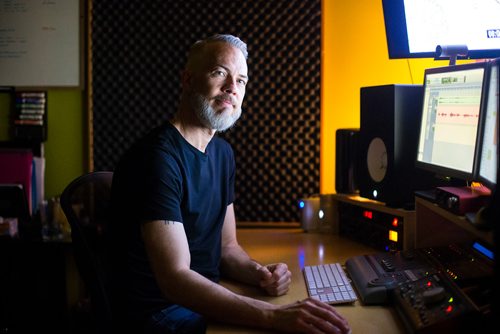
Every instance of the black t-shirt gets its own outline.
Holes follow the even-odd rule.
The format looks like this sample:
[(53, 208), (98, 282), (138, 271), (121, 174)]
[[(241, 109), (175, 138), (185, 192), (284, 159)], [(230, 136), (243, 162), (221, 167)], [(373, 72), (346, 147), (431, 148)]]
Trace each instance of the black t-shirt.
[(214, 137), (207, 146), (205, 153), (201, 152), (186, 141), (173, 125), (168, 123), (155, 129), (133, 146), (122, 158), (114, 172), (111, 199), (112, 215), (109, 231), (113, 268), (112, 283), (121, 311), (129, 316), (142, 318), (171, 304), (165, 300), (153, 276), (140, 233), (140, 224), (146, 221), (159, 220), (177, 221), (183, 223), (189, 245), (192, 269), (211, 280), (219, 281), (219, 265), (221, 254), (221, 230), (228, 205), (234, 201), (234, 186), (235, 164), (233, 152), (229, 144), (219, 137)]

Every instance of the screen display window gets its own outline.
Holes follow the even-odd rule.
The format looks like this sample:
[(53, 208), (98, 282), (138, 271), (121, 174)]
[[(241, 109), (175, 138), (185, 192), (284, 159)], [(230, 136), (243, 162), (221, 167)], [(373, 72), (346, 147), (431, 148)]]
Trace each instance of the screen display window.
[(473, 50), (495, 49), (500, 47), (500, 1), (494, 0), (405, 0), (405, 14), (407, 22), (408, 36), (410, 52), (423, 52), (435, 49), (437, 45), (457, 45), (464, 44)]
[(430, 169), (434, 167), (450, 174), (445, 176), (453, 176), (455, 170), (469, 179), (473, 177), (476, 145), (485, 71), (484, 67), (472, 68), (468, 66), (450, 67), (427, 70), (425, 74), (423, 108), (418, 150), (417, 161), (426, 164)]

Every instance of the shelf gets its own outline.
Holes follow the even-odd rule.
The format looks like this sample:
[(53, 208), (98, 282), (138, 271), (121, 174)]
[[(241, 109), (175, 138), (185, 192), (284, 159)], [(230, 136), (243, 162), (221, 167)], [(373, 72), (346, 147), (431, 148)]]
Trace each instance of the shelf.
[(385, 205), (385, 203), (377, 201), (362, 197), (358, 195), (350, 194), (333, 194), (333, 198), (336, 200), (352, 204), (359, 205), (359, 206), (391, 214), (397, 214), (406, 216), (407, 215), (414, 215), (415, 211), (413, 210), (408, 210), (400, 208), (393, 208)]
[[(388, 247), (396, 247), (400, 249), (410, 249), (414, 248), (415, 242), (415, 211), (398, 208), (393, 208), (385, 205), (384, 203), (362, 197), (352, 194), (332, 194), (333, 208), (333, 215), (334, 231), (340, 233), (342, 229), (340, 224), (354, 224), (350, 230), (353, 237), (359, 240), (363, 243), (368, 243), (376, 248), (381, 248), (382, 245), (391, 245)], [(359, 215), (361, 212), (353, 212), (357, 216), (350, 217), (351, 222), (347, 222), (342, 217), (342, 203), (350, 204), (355, 211), (360, 208), (370, 211), (373, 215), (373, 219), (365, 219)], [(398, 237), (399, 241), (395, 242), (388, 240), (389, 236), (389, 230), (400, 230)], [(394, 228), (390, 226), (394, 217), (399, 217), (404, 225)], [(402, 237), (401, 234), (401, 226), (402, 228)]]
[(339, 233), (341, 223), (341, 213), (339, 213), (339, 207), (340, 203), (347, 203), (359, 208), (404, 218), (403, 243), (403, 249), (427, 247), (447, 245), (453, 243), (459, 243), (475, 241), (481, 241), (490, 246), (493, 245), (493, 233), (489, 231), (480, 230), (469, 222), (464, 216), (456, 215), (429, 201), (419, 197), (415, 197), (415, 211), (388, 207), (384, 203), (364, 198), (357, 195), (345, 194), (332, 194), (333, 208), (333, 221), (335, 233)]
[(472, 225), (464, 216), (456, 215), (440, 207), (436, 204), (422, 198), (416, 197), (415, 203), (416, 213), (416, 233), (415, 238), (417, 247), (427, 247), (453, 243), (466, 242), (477, 240), (485, 242), (491, 246), (493, 243), (493, 233), (488, 231), (481, 230)]

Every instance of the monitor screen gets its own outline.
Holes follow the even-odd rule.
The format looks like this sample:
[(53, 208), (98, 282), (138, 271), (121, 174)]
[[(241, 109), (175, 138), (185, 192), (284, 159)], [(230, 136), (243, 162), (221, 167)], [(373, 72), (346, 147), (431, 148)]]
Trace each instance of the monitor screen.
[(475, 178), (477, 156), (476, 152), (479, 126), (479, 121), (486, 75), (487, 62), (474, 63), (427, 69), (424, 75), (424, 97), (420, 128), (416, 166), (430, 171), (442, 177), (453, 178), (466, 181), (471, 181)]
[(486, 92), (487, 93), (482, 114), (483, 121), (482, 122), (481, 147), (479, 159), (478, 180), (492, 190), (495, 188), (497, 180), (498, 156), (498, 122), (499, 100), (499, 76), (500, 58), (490, 63), (489, 77)]
[(389, 58), (435, 58), (437, 46), (466, 45), (468, 49), (468, 54), (466, 58), (476, 59), (500, 57), (500, 1), (496, 0), (382, 0), (386, 34), (389, 54)]

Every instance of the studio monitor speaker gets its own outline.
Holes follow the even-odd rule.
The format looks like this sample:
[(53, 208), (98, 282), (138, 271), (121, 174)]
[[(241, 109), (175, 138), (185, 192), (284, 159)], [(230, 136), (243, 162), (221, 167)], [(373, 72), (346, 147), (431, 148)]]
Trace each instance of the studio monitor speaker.
[(360, 196), (384, 202), (390, 207), (414, 207), (414, 191), (431, 187), (433, 177), (428, 173), (415, 168), (420, 120), (423, 98), (423, 87), (419, 85), (401, 85), (394, 84), (380, 86), (362, 87), (360, 93), (360, 109), (359, 164), (357, 177)]
[(358, 188), (356, 176), (357, 172), (356, 172), (358, 156), (358, 148), (359, 128), (350, 128), (346, 129), (338, 129), (336, 132), (336, 140), (335, 183), (336, 193), (352, 194), (358, 192)]

